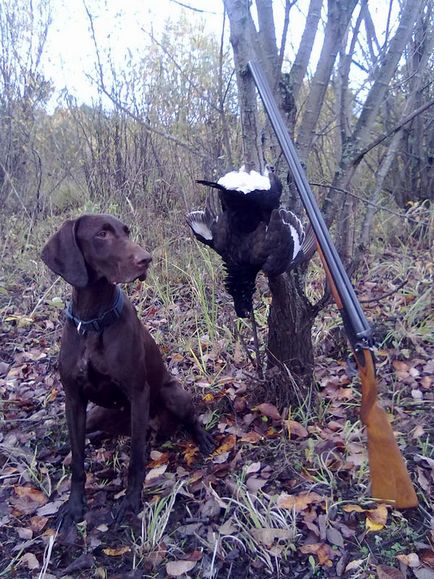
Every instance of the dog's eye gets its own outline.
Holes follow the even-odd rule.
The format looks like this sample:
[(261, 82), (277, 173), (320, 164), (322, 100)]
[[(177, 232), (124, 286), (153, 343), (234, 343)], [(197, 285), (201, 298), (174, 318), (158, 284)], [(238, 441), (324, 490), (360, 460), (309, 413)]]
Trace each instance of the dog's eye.
[(107, 237), (107, 233), (109, 233), (105, 230), (103, 230), (99, 231), (96, 235), (96, 237), (101, 238), (105, 238)]

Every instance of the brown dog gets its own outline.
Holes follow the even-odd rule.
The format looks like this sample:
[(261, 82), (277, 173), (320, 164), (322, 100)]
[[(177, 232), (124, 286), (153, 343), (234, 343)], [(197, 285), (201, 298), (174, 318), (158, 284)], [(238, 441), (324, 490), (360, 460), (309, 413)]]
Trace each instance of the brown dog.
[(126, 494), (116, 516), (116, 521), (120, 522), (127, 511), (138, 512), (141, 502), (141, 493), (144, 479), (145, 447), (149, 415), (160, 412), (170, 415), (187, 427), (203, 452), (210, 452), (213, 446), (212, 439), (200, 424), (195, 414), (191, 397), (169, 373), (162, 359), (158, 346), (138, 318), (134, 307), (116, 284), (145, 279), (152, 258), (149, 253), (130, 240), (128, 228), (117, 219), (109, 215), (84, 215), (78, 219), (66, 221), (57, 233), (52, 236), (43, 248), (42, 259), (49, 268), (73, 286), (72, 298), (63, 332), (59, 360), (60, 375), (66, 397), (66, 415), (72, 453), (72, 476), (70, 497), (60, 513), (64, 527), (83, 519), (85, 507), (84, 487), (85, 481), (84, 463), (87, 402), (91, 401), (100, 406), (111, 409), (122, 409), (129, 414), (131, 437), (131, 453)]

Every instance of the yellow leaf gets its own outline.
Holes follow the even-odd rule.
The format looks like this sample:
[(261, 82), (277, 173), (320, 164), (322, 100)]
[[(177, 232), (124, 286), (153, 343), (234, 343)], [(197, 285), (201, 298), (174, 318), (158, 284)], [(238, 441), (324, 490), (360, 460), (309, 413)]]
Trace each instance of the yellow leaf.
[(130, 547), (126, 546), (122, 546), (124, 547), (114, 548), (107, 548), (103, 549), (104, 554), (108, 556), (114, 557), (123, 555), (131, 551)]
[(225, 438), (223, 442), (212, 454), (212, 456), (217, 456), (229, 451), (234, 447), (236, 443), (236, 439), (235, 435), (231, 434)]
[(188, 466), (192, 466), (192, 465), (196, 458), (199, 452), (198, 447), (192, 444), (189, 444), (184, 452), (184, 459), (186, 463)]
[(387, 520), (387, 508), (385, 504), (380, 504), (377, 508), (369, 510), (367, 513), (367, 518), (365, 524), (366, 530), (374, 532), (383, 529), (386, 524)]

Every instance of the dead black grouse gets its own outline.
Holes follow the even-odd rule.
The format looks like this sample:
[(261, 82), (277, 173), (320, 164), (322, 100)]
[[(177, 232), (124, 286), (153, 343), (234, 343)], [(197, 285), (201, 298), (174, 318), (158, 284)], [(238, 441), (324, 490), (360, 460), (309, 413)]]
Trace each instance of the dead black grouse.
[(279, 207), (282, 185), (272, 170), (266, 176), (254, 171), (246, 172), (242, 167), (239, 171), (229, 172), (216, 182), (201, 180), (197, 182), (214, 188), (207, 195), (204, 211), (195, 211), (188, 214), (187, 221), (197, 239), (212, 248), (222, 257), (226, 271), (225, 285), (228, 292), (233, 297), (235, 310), (239, 317), (248, 317), (253, 307), (252, 302), (257, 274), (261, 270), (269, 276), (279, 275), (301, 262), (313, 253), (314, 241), (311, 236), (306, 245), (304, 228), (297, 216), (292, 212)]

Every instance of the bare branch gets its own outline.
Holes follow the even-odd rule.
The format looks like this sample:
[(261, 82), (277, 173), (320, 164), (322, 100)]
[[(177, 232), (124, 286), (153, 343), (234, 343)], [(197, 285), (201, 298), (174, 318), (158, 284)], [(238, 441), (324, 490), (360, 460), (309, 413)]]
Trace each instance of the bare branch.
[(399, 131), (408, 123), (434, 105), (434, 99), (432, 99), (411, 113), (396, 125), (389, 131), (385, 134), (379, 137), (373, 141), (363, 149), (353, 161), (353, 165), (358, 165), (366, 154), (385, 140)]
[(198, 13), (209, 14), (217, 14), (216, 12), (197, 8), (179, 1), (180, 0), (169, 0), (172, 2), (182, 7), (193, 11)]
[(196, 155), (206, 158), (210, 155), (208, 152), (206, 154), (194, 147), (189, 143), (182, 140), (170, 134), (155, 128), (148, 123), (139, 115), (133, 112), (116, 98), (111, 91), (106, 88), (102, 64), (93, 21), (93, 17), (88, 8), (85, 1), (82, 1), (89, 20), (92, 40), (95, 48), (97, 61), (97, 70), (99, 78), (99, 87), (102, 93), (106, 95), (115, 106), (117, 108), (129, 116), (141, 125), (142, 125), (147, 132), (156, 134)]
[(429, 226), (428, 222), (424, 222), (408, 217), (406, 214), (398, 212), (381, 205), (375, 203), (366, 198), (356, 194), (346, 189), (340, 188), (327, 183), (317, 183), (311, 182), (310, 185), (313, 186), (322, 187), (337, 191), (355, 198), (371, 206), (375, 207), (379, 210), (387, 212), (396, 216), (402, 219), (416, 223), (416, 224)]

